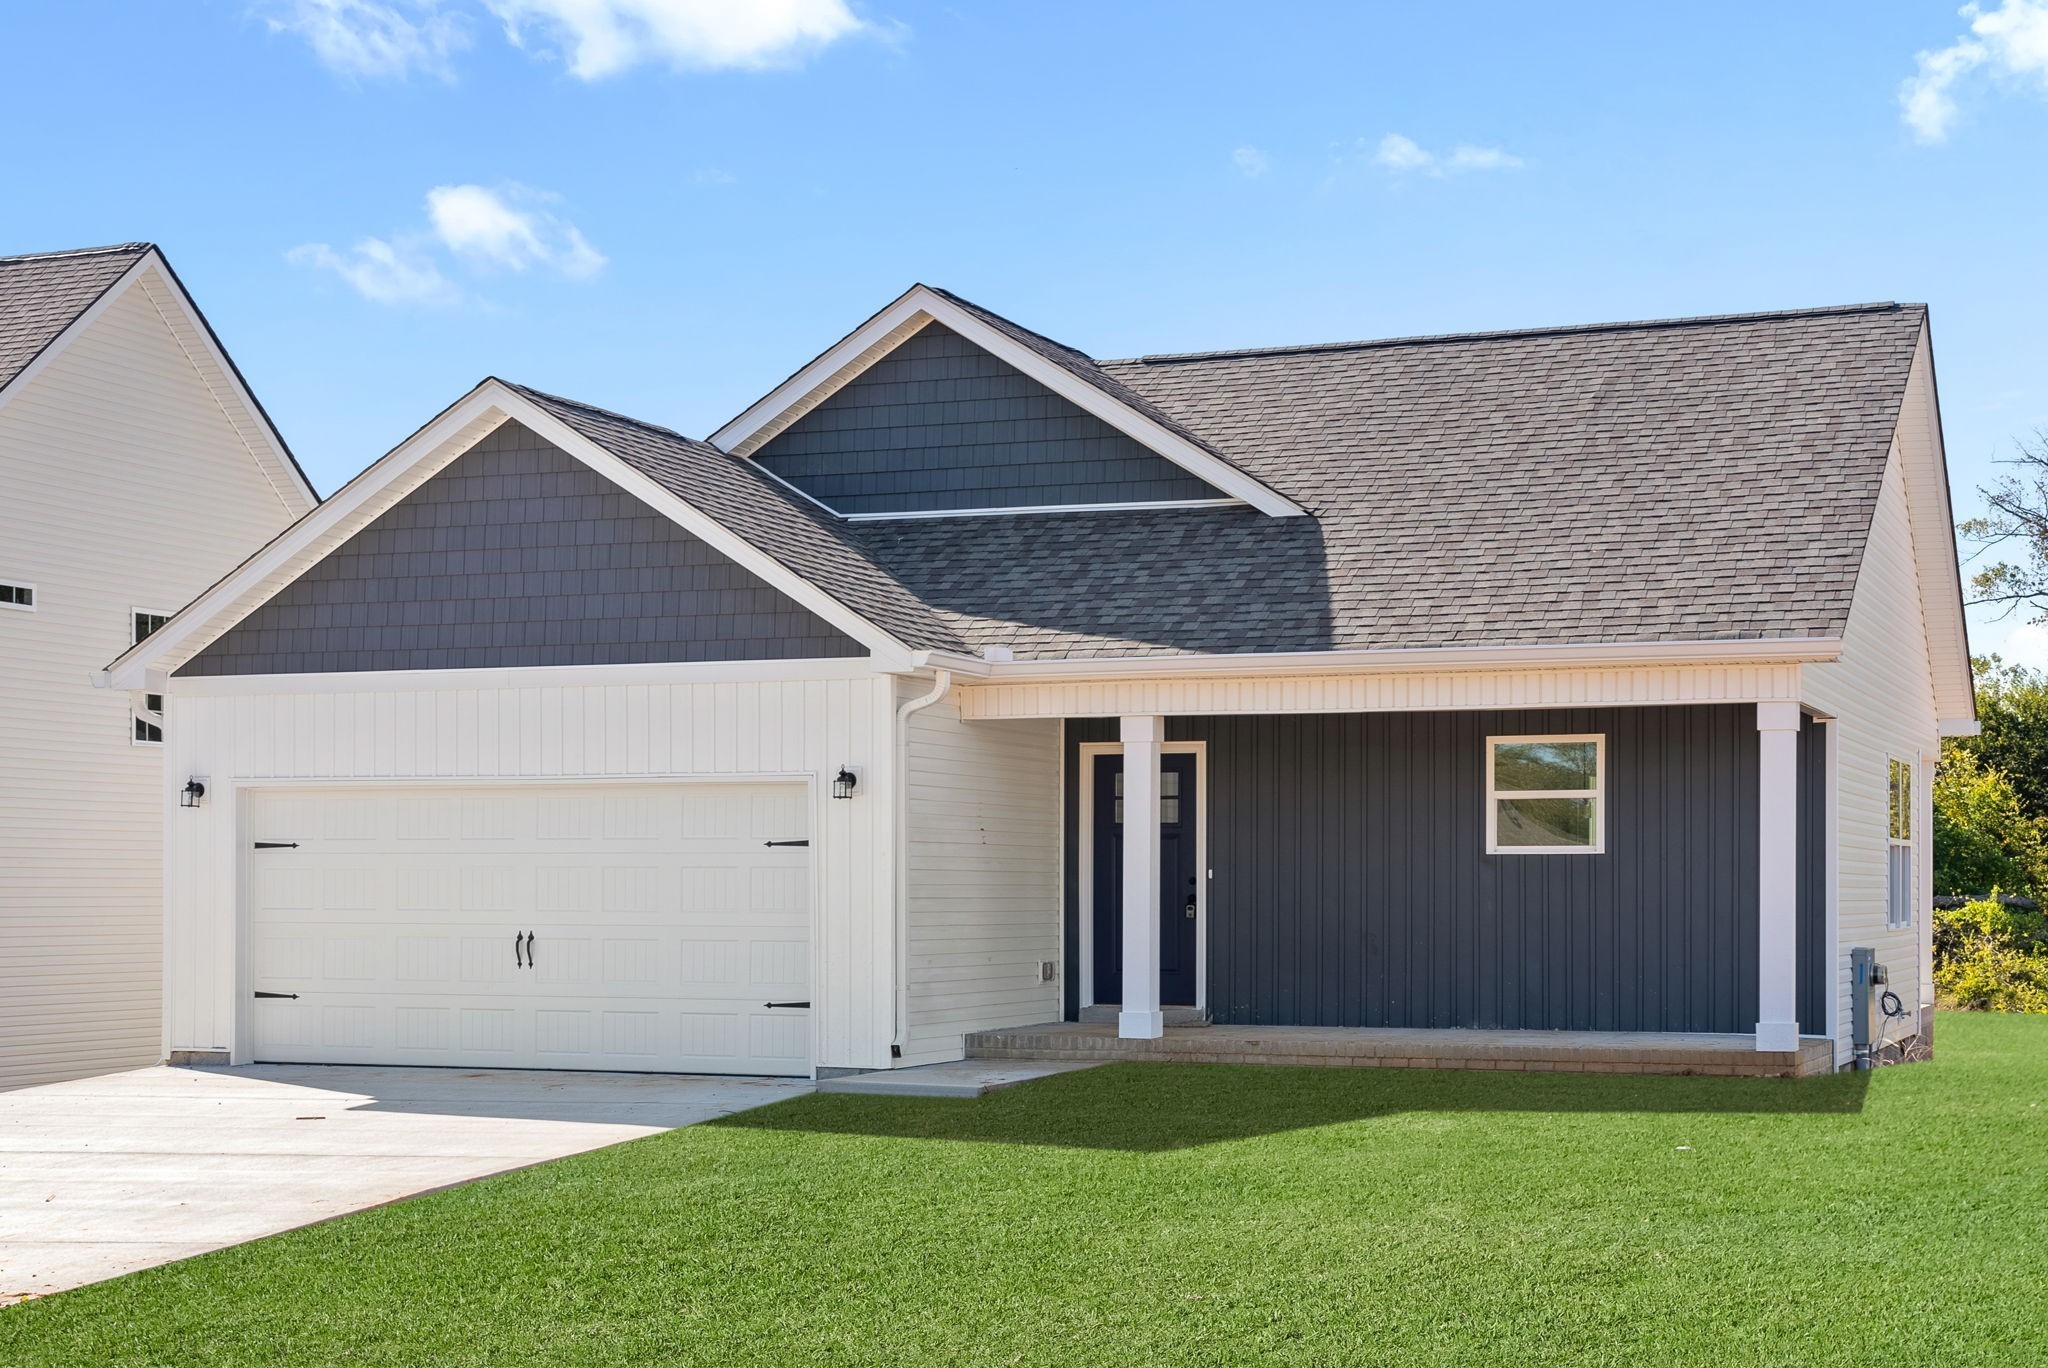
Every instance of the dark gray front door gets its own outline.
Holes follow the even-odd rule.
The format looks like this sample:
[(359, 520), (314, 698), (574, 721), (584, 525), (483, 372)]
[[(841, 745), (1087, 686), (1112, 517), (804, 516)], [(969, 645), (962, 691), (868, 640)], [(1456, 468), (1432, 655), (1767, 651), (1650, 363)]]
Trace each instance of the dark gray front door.
[[(1193, 1006), (1197, 1001), (1197, 798), (1193, 754), (1166, 754), (1161, 761), (1161, 877), (1159, 909), (1161, 936), (1161, 1003)], [(1119, 755), (1097, 755), (1092, 776), (1093, 866), (1092, 877), (1094, 1002), (1112, 1003), (1122, 1001), (1123, 891), (1123, 757)]]

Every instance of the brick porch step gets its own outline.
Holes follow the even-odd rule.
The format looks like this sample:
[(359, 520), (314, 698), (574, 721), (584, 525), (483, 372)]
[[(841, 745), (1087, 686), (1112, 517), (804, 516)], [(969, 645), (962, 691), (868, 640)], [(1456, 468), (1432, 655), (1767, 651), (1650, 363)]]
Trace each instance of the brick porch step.
[(1802, 1038), (1797, 1051), (1758, 1052), (1752, 1036), (1739, 1034), (1513, 1031), (1251, 1026), (1169, 1027), (1159, 1040), (1119, 1039), (1113, 1023), (1057, 1022), (972, 1033), (965, 1038), (968, 1058), (1268, 1064), (1374, 1068), (1418, 1068), (1772, 1077), (1801, 1077), (1834, 1071), (1834, 1043), (1826, 1038)]

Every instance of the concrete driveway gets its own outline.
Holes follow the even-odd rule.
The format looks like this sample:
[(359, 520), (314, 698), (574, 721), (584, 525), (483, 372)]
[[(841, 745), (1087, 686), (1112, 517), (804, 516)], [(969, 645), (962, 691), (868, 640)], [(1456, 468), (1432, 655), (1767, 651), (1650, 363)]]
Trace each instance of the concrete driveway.
[(0, 1304), (94, 1282), (470, 1180), (741, 1111), (808, 1091), (802, 1080), (526, 1071), (260, 1065), (234, 1069), (152, 1068), (0, 1093)]

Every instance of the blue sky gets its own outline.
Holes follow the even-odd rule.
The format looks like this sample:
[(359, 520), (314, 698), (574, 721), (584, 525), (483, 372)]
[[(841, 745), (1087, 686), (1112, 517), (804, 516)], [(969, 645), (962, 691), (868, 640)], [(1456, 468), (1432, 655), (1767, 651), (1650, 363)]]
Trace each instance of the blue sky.
[[(495, 374), (703, 434), (916, 279), (944, 285), (1100, 356), (1894, 299), (1930, 302), (1959, 516), (2016, 438), (2048, 423), (2048, 0), (1737, 5), (925, 3), (921, 0), (140, 0), (21, 8), (8, 18), (0, 115), (10, 129), (0, 253), (149, 238), (163, 245), (323, 491), (330, 491), (483, 376)], [(2048, 629), (1981, 624), (1975, 645), (2048, 665)]]

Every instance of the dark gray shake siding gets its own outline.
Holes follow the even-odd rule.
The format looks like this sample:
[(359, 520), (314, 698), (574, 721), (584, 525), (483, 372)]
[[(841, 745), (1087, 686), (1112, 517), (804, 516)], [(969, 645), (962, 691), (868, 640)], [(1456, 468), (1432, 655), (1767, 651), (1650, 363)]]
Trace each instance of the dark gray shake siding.
[(933, 322), (761, 448), (754, 457), (765, 468), (843, 514), (1218, 498), (1220, 492), (952, 331)]
[(180, 669), (181, 676), (843, 657), (865, 655), (864, 647), (645, 504), (518, 424), (508, 422), (367, 526)]
[[(1757, 737), (1752, 706), (1714, 706), (1526, 712), (1167, 718), (1167, 739), (1207, 741), (1210, 821), (1209, 1004), (1217, 1022), (1243, 1024), (1752, 1032), (1757, 1004)], [(1607, 852), (1594, 856), (1486, 855), (1484, 826), (1484, 739), (1491, 734), (1585, 733), (1608, 736)], [(1067, 723), (1067, 887), (1069, 1008), (1076, 1003), (1079, 743), (1116, 740), (1115, 721), (1091, 719)], [(1819, 1004), (1817, 957), (1802, 954), (1802, 1010)], [(1817, 941), (1820, 900), (1802, 898), (1802, 942)]]

